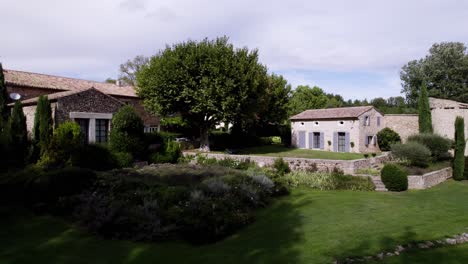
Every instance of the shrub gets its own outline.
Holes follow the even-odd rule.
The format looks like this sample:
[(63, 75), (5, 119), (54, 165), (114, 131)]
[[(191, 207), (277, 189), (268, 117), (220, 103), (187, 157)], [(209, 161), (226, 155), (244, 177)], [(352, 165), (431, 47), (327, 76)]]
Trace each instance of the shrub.
[(51, 205), (56, 202), (61, 197), (68, 196), (80, 193), (94, 182), (96, 175), (92, 170), (73, 167), (69, 167), (61, 169), (46, 171), (37, 166), (30, 166), (25, 169), (18, 172), (6, 179), (0, 184), (3, 188), (2, 195), (8, 194), (10, 201), (19, 202), (25, 202), (34, 204), (41, 203), (47, 203)]
[(209, 158), (203, 155), (197, 155), (196, 160), (197, 160), (197, 164), (202, 165), (218, 165), (224, 167), (241, 170), (246, 170), (257, 165), (255, 163), (249, 159), (247, 159), (239, 160), (227, 157), (223, 158), (224, 159), (219, 160), (215, 158)]
[(419, 123), (419, 132), (422, 133), (432, 133), (433, 131), (432, 124), (432, 120), (430, 107), (428, 95), (427, 87), (425, 83), (423, 83), (421, 87), (420, 92), (418, 103)]
[(276, 171), (279, 175), (284, 175), (290, 172), (291, 170), (287, 162), (284, 161), (283, 158), (278, 158), (276, 159), (275, 160), (273, 166)]
[(447, 156), (447, 154), (453, 142), (449, 139), (436, 134), (417, 134), (409, 137), (407, 142), (416, 142), (421, 144), (425, 146), (429, 149), (434, 160), (440, 160)]
[(87, 144), (79, 147), (72, 157), (72, 166), (91, 169), (100, 171), (109, 170), (115, 168), (120, 167), (116, 159), (115, 155), (113, 155), (107, 146), (99, 144)]
[(115, 160), (117, 167), (122, 168), (132, 167), (133, 161), (134, 160), (132, 154), (127, 152), (112, 152), (113, 159)]
[(71, 159), (81, 144), (81, 136), (82, 138), (80, 127), (77, 123), (73, 122), (64, 122), (56, 128), (53, 135), (49, 145), (46, 150), (46, 151), (41, 157), (39, 164), (45, 167), (60, 167), (71, 164)]
[(112, 123), (112, 129), (110, 133), (110, 141), (109, 141), (111, 149), (116, 152), (120, 152), (131, 153), (135, 157), (140, 157), (144, 155), (145, 148), (144, 145), (144, 128), (143, 121), (133, 108), (133, 107), (129, 105), (125, 105), (113, 116)]
[(367, 153), (365, 153), (364, 156), (364, 158), (367, 158), (365, 159), (369, 158), (369, 154)]
[(455, 150), (453, 164), (453, 178), (456, 180), (460, 180), (464, 179), (464, 174), (465, 160), (464, 156), (466, 145), (465, 137), (464, 132), (464, 119), (461, 117), (457, 116), (457, 117), (455, 121)]
[(156, 163), (177, 163), (182, 156), (182, 151), (181, 151), (179, 143), (174, 141), (169, 141), (164, 145), (164, 149), (151, 155), (151, 162)]
[(407, 190), (408, 186), (408, 177), (407, 173), (404, 169), (399, 166), (395, 164), (386, 164), (381, 171), (381, 179), (385, 186), (389, 191), (396, 191), (398, 192)]
[(7, 160), (11, 161), (10, 164), (16, 167), (23, 167), (28, 159), (29, 151), (29, 143), (27, 135), (26, 118), (23, 112), (22, 105), (20, 101), (16, 101), (9, 122), (9, 129), (11, 142), (10, 143), (10, 149), (8, 157), (7, 155)]
[(320, 172), (312, 173), (300, 171), (296, 171), (290, 173), (285, 176), (290, 187), (306, 187), (314, 189), (323, 190), (352, 190), (369, 191), (374, 190), (374, 186), (371, 179), (368, 177), (362, 177), (346, 175), (328, 173)]
[(391, 149), (391, 145), (393, 145), (401, 142), (401, 139), (399, 134), (393, 130), (389, 128), (384, 128), (377, 133), (377, 139), (380, 150), (385, 151), (390, 151)]
[(429, 166), (431, 159), (431, 153), (429, 149), (425, 146), (419, 143), (415, 142), (411, 142), (404, 144), (396, 144), (391, 147), (393, 156), (402, 161), (406, 162), (410, 165), (424, 168)]

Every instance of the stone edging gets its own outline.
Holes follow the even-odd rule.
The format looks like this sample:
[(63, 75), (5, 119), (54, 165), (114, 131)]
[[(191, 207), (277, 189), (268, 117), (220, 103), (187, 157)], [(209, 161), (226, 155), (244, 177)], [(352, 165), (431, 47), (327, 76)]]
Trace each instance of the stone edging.
[(441, 183), (450, 178), (452, 178), (452, 174), (453, 172), (451, 167), (447, 167), (436, 171), (429, 172), (425, 174), (421, 175), (409, 175), (408, 178), (408, 189), (426, 189), (434, 186)]
[(413, 249), (423, 249), (436, 248), (449, 245), (454, 245), (468, 243), (468, 233), (463, 233), (444, 239), (423, 241), (421, 242), (415, 242), (404, 245), (400, 245), (396, 246), (393, 250), (389, 251), (383, 251), (378, 254), (370, 256), (356, 257), (350, 257), (343, 260), (335, 260), (335, 264), (349, 263), (360, 262), (364, 262), (368, 261), (375, 260), (379, 261), (386, 257), (397, 256), (406, 251)]

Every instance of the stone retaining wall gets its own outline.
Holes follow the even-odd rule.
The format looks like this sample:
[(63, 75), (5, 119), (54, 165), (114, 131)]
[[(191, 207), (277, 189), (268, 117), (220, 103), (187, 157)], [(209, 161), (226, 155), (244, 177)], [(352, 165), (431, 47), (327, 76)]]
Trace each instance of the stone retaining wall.
[(412, 175), (408, 176), (408, 189), (424, 189), (429, 188), (443, 182), (448, 179), (452, 177), (452, 168), (448, 167), (440, 170), (427, 173), (423, 175)]
[[(388, 153), (385, 153), (379, 156), (366, 159), (350, 160), (333, 160), (319, 159), (297, 158), (283, 157), (284, 161), (288, 162), (291, 170), (306, 170), (309, 168), (316, 166), (318, 171), (331, 171), (335, 168), (339, 168), (346, 174), (354, 174), (359, 169), (364, 168), (368, 168), (375, 164), (381, 164), (389, 159)], [(257, 163), (260, 167), (272, 165), (277, 157), (264, 156), (242, 155), (216, 154), (214, 153), (203, 153), (202, 155), (212, 158), (220, 159), (229, 158), (239, 160), (249, 159)], [(198, 155), (194, 152), (184, 152), (184, 156), (191, 155)]]

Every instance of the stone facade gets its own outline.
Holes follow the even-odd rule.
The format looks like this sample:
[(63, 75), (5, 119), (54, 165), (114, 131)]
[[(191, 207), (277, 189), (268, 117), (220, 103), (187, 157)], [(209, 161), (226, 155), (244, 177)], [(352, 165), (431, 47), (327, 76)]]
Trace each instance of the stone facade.
[[(355, 174), (359, 169), (368, 168), (374, 165), (382, 164), (390, 159), (387, 154), (384, 154), (373, 158), (353, 160), (332, 160), (318, 159), (296, 158), (283, 158), (283, 160), (287, 162), (292, 170), (306, 170), (316, 166), (317, 171), (330, 172), (335, 168), (341, 169), (346, 174)], [(237, 160), (244, 160), (248, 159), (254, 162), (260, 167), (271, 166), (278, 157), (264, 156), (242, 155), (216, 154), (214, 153), (203, 153), (202, 155), (220, 160), (225, 158), (229, 158)], [(190, 152), (184, 152), (184, 156), (196, 156), (198, 153)]]
[(7, 93), (17, 93), (21, 95), (21, 100), (25, 100), (41, 96), (42, 95), (46, 95), (55, 93), (63, 91), (63, 90), (52, 89), (48, 89), (40, 88), (40, 89), (32, 87), (19, 86), (7, 85)]
[(419, 132), (418, 114), (385, 114), (384, 119), (385, 126), (393, 130), (399, 134), (403, 142), (406, 142), (407, 138), (412, 135), (420, 133)]
[(424, 189), (432, 187), (445, 181), (450, 178), (452, 178), (452, 168), (448, 167), (443, 169), (424, 174), (425, 175), (412, 175), (408, 176), (408, 189)]
[[(433, 128), (435, 133), (449, 138), (453, 140), (455, 132), (454, 125), (456, 117), (459, 116), (463, 117), (465, 121), (465, 138), (468, 133), (468, 104), (465, 104), (454, 101), (432, 98), (430, 98), (430, 102)], [(465, 150), (465, 156), (468, 156), (468, 146)]]
[(116, 112), (120, 109), (124, 103), (110, 96), (93, 89), (89, 89), (79, 93), (74, 94), (64, 97), (57, 99), (55, 109), (56, 110), (55, 117), (55, 122), (60, 123), (71, 120), (70, 113), (75, 112), (103, 113), (112, 114)]
[[(293, 146), (302, 148), (323, 150), (330, 151), (335, 151), (369, 153), (380, 151), (377, 145), (376, 135), (379, 130), (382, 129), (384, 124), (383, 115), (372, 107), (370, 110), (355, 118), (340, 118), (328, 119), (306, 120), (295, 120), (291, 122), (292, 134), (292, 142)], [(336, 133), (345, 133), (345, 145), (344, 149), (340, 150), (335, 146), (337, 139)], [(320, 144), (314, 144), (314, 133), (318, 133), (316, 138), (317, 140), (320, 133), (321, 140)], [(305, 134), (305, 141), (299, 138)], [(351, 147), (351, 142), (354, 142), (354, 147)], [(371, 137), (370, 141), (366, 137)]]

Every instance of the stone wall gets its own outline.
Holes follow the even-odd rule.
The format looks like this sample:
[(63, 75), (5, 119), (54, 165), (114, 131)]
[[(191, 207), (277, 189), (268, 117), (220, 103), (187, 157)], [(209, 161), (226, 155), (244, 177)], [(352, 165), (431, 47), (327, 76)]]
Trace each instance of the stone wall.
[(123, 103), (112, 97), (104, 94), (94, 89), (90, 89), (79, 93), (74, 94), (64, 97), (58, 99), (56, 108), (55, 121), (58, 124), (70, 120), (70, 112), (80, 112), (103, 113), (114, 113), (118, 111), (123, 104)]
[[(332, 160), (318, 159), (296, 158), (283, 158), (285, 162), (287, 162), (292, 170), (306, 170), (312, 167), (317, 167), (318, 171), (322, 171), (326, 172), (331, 171), (335, 168), (341, 169), (346, 174), (354, 174), (359, 169), (364, 168), (368, 168), (375, 164), (381, 164), (389, 159), (388, 155), (385, 153), (380, 156), (373, 158), (354, 160)], [(200, 155), (205, 155), (210, 158), (215, 158), (219, 160), (221, 159), (228, 158), (239, 160), (244, 160), (249, 159), (261, 167), (274, 165), (273, 164), (277, 157), (263, 156), (241, 155), (218, 154), (212, 153), (204, 153)], [(184, 156), (194, 156), (198, 153), (192, 152), (184, 152)]]
[[(359, 118), (359, 139), (355, 145), (358, 146), (359, 152), (364, 153), (370, 153), (379, 152), (380, 150), (378, 146), (377, 141), (376, 135), (384, 126), (384, 119), (381, 113), (372, 108), (372, 109), (363, 114)], [(365, 145), (367, 136), (372, 136), (373, 138), (369, 145)], [(366, 116), (370, 117), (370, 124), (365, 126), (364, 125)], [(378, 118), (380, 118), (380, 124), (376, 123)]]
[(448, 167), (440, 170), (427, 173), (423, 175), (412, 175), (408, 176), (408, 189), (424, 189), (429, 188), (443, 182), (448, 179), (452, 177), (452, 168)]
[(384, 116), (385, 126), (393, 130), (399, 134), (403, 142), (405, 142), (409, 136), (419, 133), (419, 128), (418, 115), (414, 114), (388, 114)]

